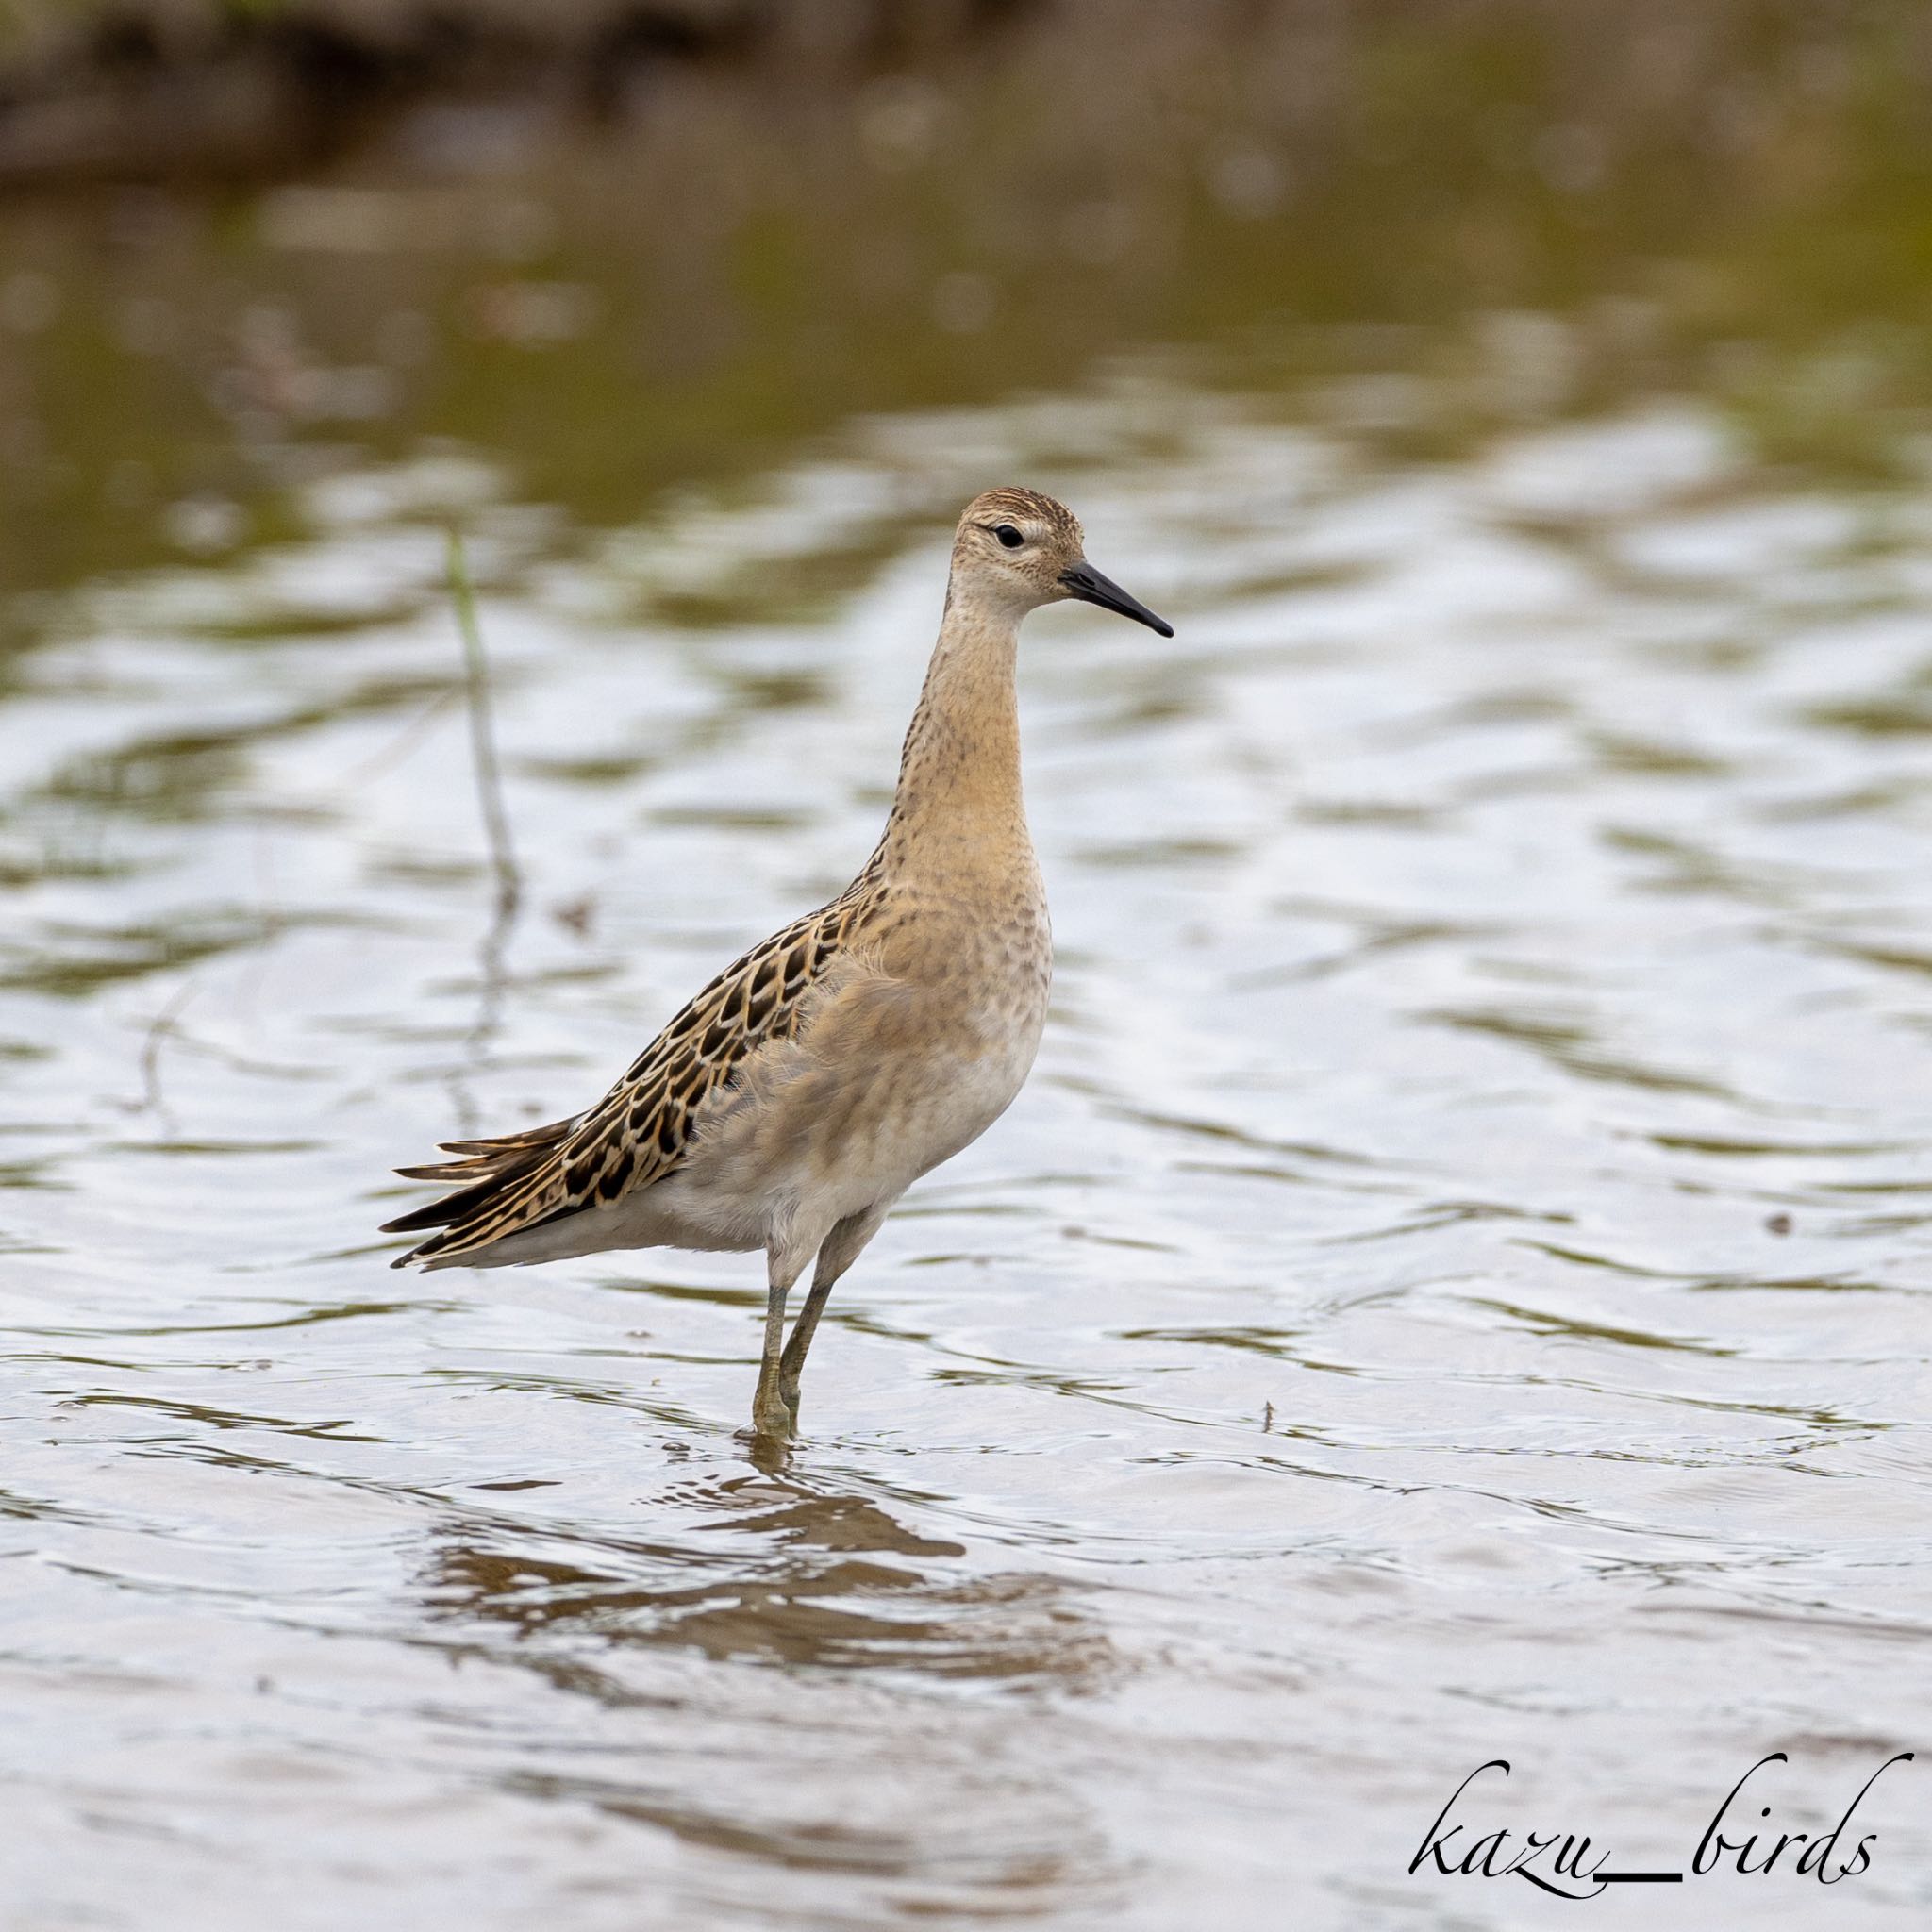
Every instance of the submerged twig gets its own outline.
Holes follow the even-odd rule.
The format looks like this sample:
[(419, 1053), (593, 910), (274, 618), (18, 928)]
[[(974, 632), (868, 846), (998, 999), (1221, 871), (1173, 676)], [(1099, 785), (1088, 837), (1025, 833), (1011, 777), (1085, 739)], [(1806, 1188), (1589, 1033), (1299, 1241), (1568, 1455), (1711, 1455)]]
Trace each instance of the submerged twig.
[[(482, 1063), (497, 1027), (508, 980), (508, 949), (521, 906), (523, 884), (515, 855), (495, 747), (489, 672), (461, 533), (453, 526), (448, 533), (448, 576), (466, 663), (465, 691), (475, 784), (496, 887), (492, 916), (478, 946), (479, 1003), (467, 1041), (473, 1067)], [(475, 1132), (475, 1109), (461, 1078), (452, 1078), (452, 1091), (465, 1134)]]
[(503, 792), (494, 740), (488, 668), (461, 534), (453, 526), (448, 533), (448, 575), (465, 657), (467, 706), (475, 780), (497, 891), (497, 917), (507, 924), (519, 905), (522, 889)]
[(166, 1119), (168, 1114), (160, 1078), (160, 1058), (163, 1042), (177, 1031), (178, 1019), (196, 991), (195, 982), (190, 981), (181, 987), (160, 1013), (152, 1021), (146, 1034), (139, 1062), (142, 1084), (142, 1097), (137, 1102), (127, 1104), (127, 1110), (135, 1113), (153, 1111)]

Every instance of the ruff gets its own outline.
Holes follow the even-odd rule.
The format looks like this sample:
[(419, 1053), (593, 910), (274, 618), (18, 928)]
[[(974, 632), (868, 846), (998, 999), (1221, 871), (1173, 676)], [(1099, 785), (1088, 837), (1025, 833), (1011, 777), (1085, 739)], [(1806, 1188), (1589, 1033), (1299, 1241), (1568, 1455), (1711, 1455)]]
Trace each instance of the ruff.
[[(1014, 661), (1021, 618), (1041, 605), (1077, 597), (1172, 633), (1170, 627), (1085, 562), (1079, 523), (1058, 502), (1024, 490), (994, 490), (970, 504), (956, 533), (944, 619), (905, 745), (891, 815), (873, 857), (842, 894), (747, 952), (686, 1006), (596, 1106), (560, 1122), (495, 1139), (444, 1143), (457, 1160), (399, 1171), (455, 1191), (388, 1225), (384, 1232), (436, 1230), (394, 1265), (497, 1267), (642, 1246), (766, 1252), (769, 1302), (753, 1424), (761, 1435), (789, 1436), (797, 1426), (799, 1376), (827, 1295), (911, 1183), (976, 1140), (1016, 1097), (1032, 1065), (1044, 1022), (1052, 961), (1047, 907), (1024, 809)], [(790, 1290), (816, 1256), (814, 1280), (788, 1343), (783, 1328)]]

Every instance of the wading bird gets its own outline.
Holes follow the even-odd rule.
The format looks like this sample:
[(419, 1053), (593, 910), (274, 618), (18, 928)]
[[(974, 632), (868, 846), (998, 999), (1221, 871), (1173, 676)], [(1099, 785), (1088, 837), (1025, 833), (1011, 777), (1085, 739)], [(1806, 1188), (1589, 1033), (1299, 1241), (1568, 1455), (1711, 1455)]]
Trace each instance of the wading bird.
[[(1052, 961), (1048, 911), (1023, 801), (1015, 684), (1017, 631), (1029, 610), (1074, 598), (1174, 634), (1167, 624), (1086, 562), (1079, 522), (1057, 501), (1023, 489), (995, 489), (974, 499), (958, 525), (942, 625), (905, 743), (893, 805), (880, 844), (846, 891), (744, 954), (687, 1005), (594, 1107), (557, 1123), (499, 1138), (445, 1143), (455, 1160), (399, 1172), (454, 1187), (443, 1198), (390, 1223), (384, 1232), (436, 1230), (394, 1265), (495, 1267), (646, 1246), (766, 1253), (769, 1298), (752, 1424), (760, 1436), (788, 1438), (797, 1427), (800, 1374), (827, 1296), (911, 1183), (979, 1138), (1016, 1097), (1033, 1063), (1044, 1023)], [(784, 1326), (789, 1292), (815, 1256), (814, 1280), (788, 1341)]]

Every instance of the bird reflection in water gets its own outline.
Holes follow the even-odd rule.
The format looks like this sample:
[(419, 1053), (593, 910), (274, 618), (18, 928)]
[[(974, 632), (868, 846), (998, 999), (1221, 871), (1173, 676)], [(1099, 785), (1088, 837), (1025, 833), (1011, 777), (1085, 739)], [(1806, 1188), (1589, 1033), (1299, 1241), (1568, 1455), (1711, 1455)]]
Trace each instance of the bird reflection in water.
[[(763, 1471), (679, 1487), (661, 1499), (690, 1516), (688, 1538), (673, 1541), (546, 1530), (527, 1524), (467, 1524), (441, 1540), (424, 1580), (428, 1606), (439, 1623), (469, 1622), (485, 1643), (488, 1626), (509, 1625), (524, 1639), (570, 1636), (570, 1671), (584, 1689), (582, 1637), (594, 1634), (614, 1645), (686, 1647), (716, 1659), (845, 1669), (889, 1669), (943, 1677), (1087, 1689), (1114, 1673), (1110, 1647), (1058, 1578), (1029, 1573), (963, 1574), (964, 1545), (908, 1528), (875, 1500)], [(542, 1644), (524, 1644), (518, 1659), (543, 1671)]]
[[(668, 1530), (657, 1541), (477, 1517), (444, 1531), (422, 1581), (432, 1619), (425, 1636), (459, 1659), (511, 1667), (536, 1680), (534, 1705), (510, 1693), (501, 1722), (518, 1748), (497, 1781), (514, 1791), (667, 1837), (680, 1847), (724, 1850), (756, 1896), (776, 1884), (793, 1902), (849, 1907), (855, 1881), (900, 1912), (1058, 1916), (1112, 1903), (1125, 1881), (1121, 1857), (1060, 1766), (1009, 1761), (1014, 1705), (1083, 1696), (1122, 1674), (1119, 1656), (1065, 1581), (1033, 1572), (973, 1573), (965, 1545), (911, 1529), (876, 1499), (776, 1474), (734, 1470), (664, 1491), (637, 1512)], [(873, 1748), (853, 1750), (854, 1674), (865, 1673), (864, 1708), (897, 1707), (898, 1773)], [(708, 1893), (691, 1907), (708, 1914), (728, 1903)]]

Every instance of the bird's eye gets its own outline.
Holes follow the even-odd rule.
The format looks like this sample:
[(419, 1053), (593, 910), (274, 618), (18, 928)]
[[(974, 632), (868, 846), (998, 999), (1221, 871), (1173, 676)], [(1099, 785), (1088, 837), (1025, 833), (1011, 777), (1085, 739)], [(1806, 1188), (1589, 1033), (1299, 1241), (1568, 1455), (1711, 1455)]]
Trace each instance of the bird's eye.
[(993, 533), (1004, 546), (1009, 549), (1020, 547), (1024, 541), (1021, 532), (1014, 526), (1009, 524), (1002, 524), (994, 528)]

